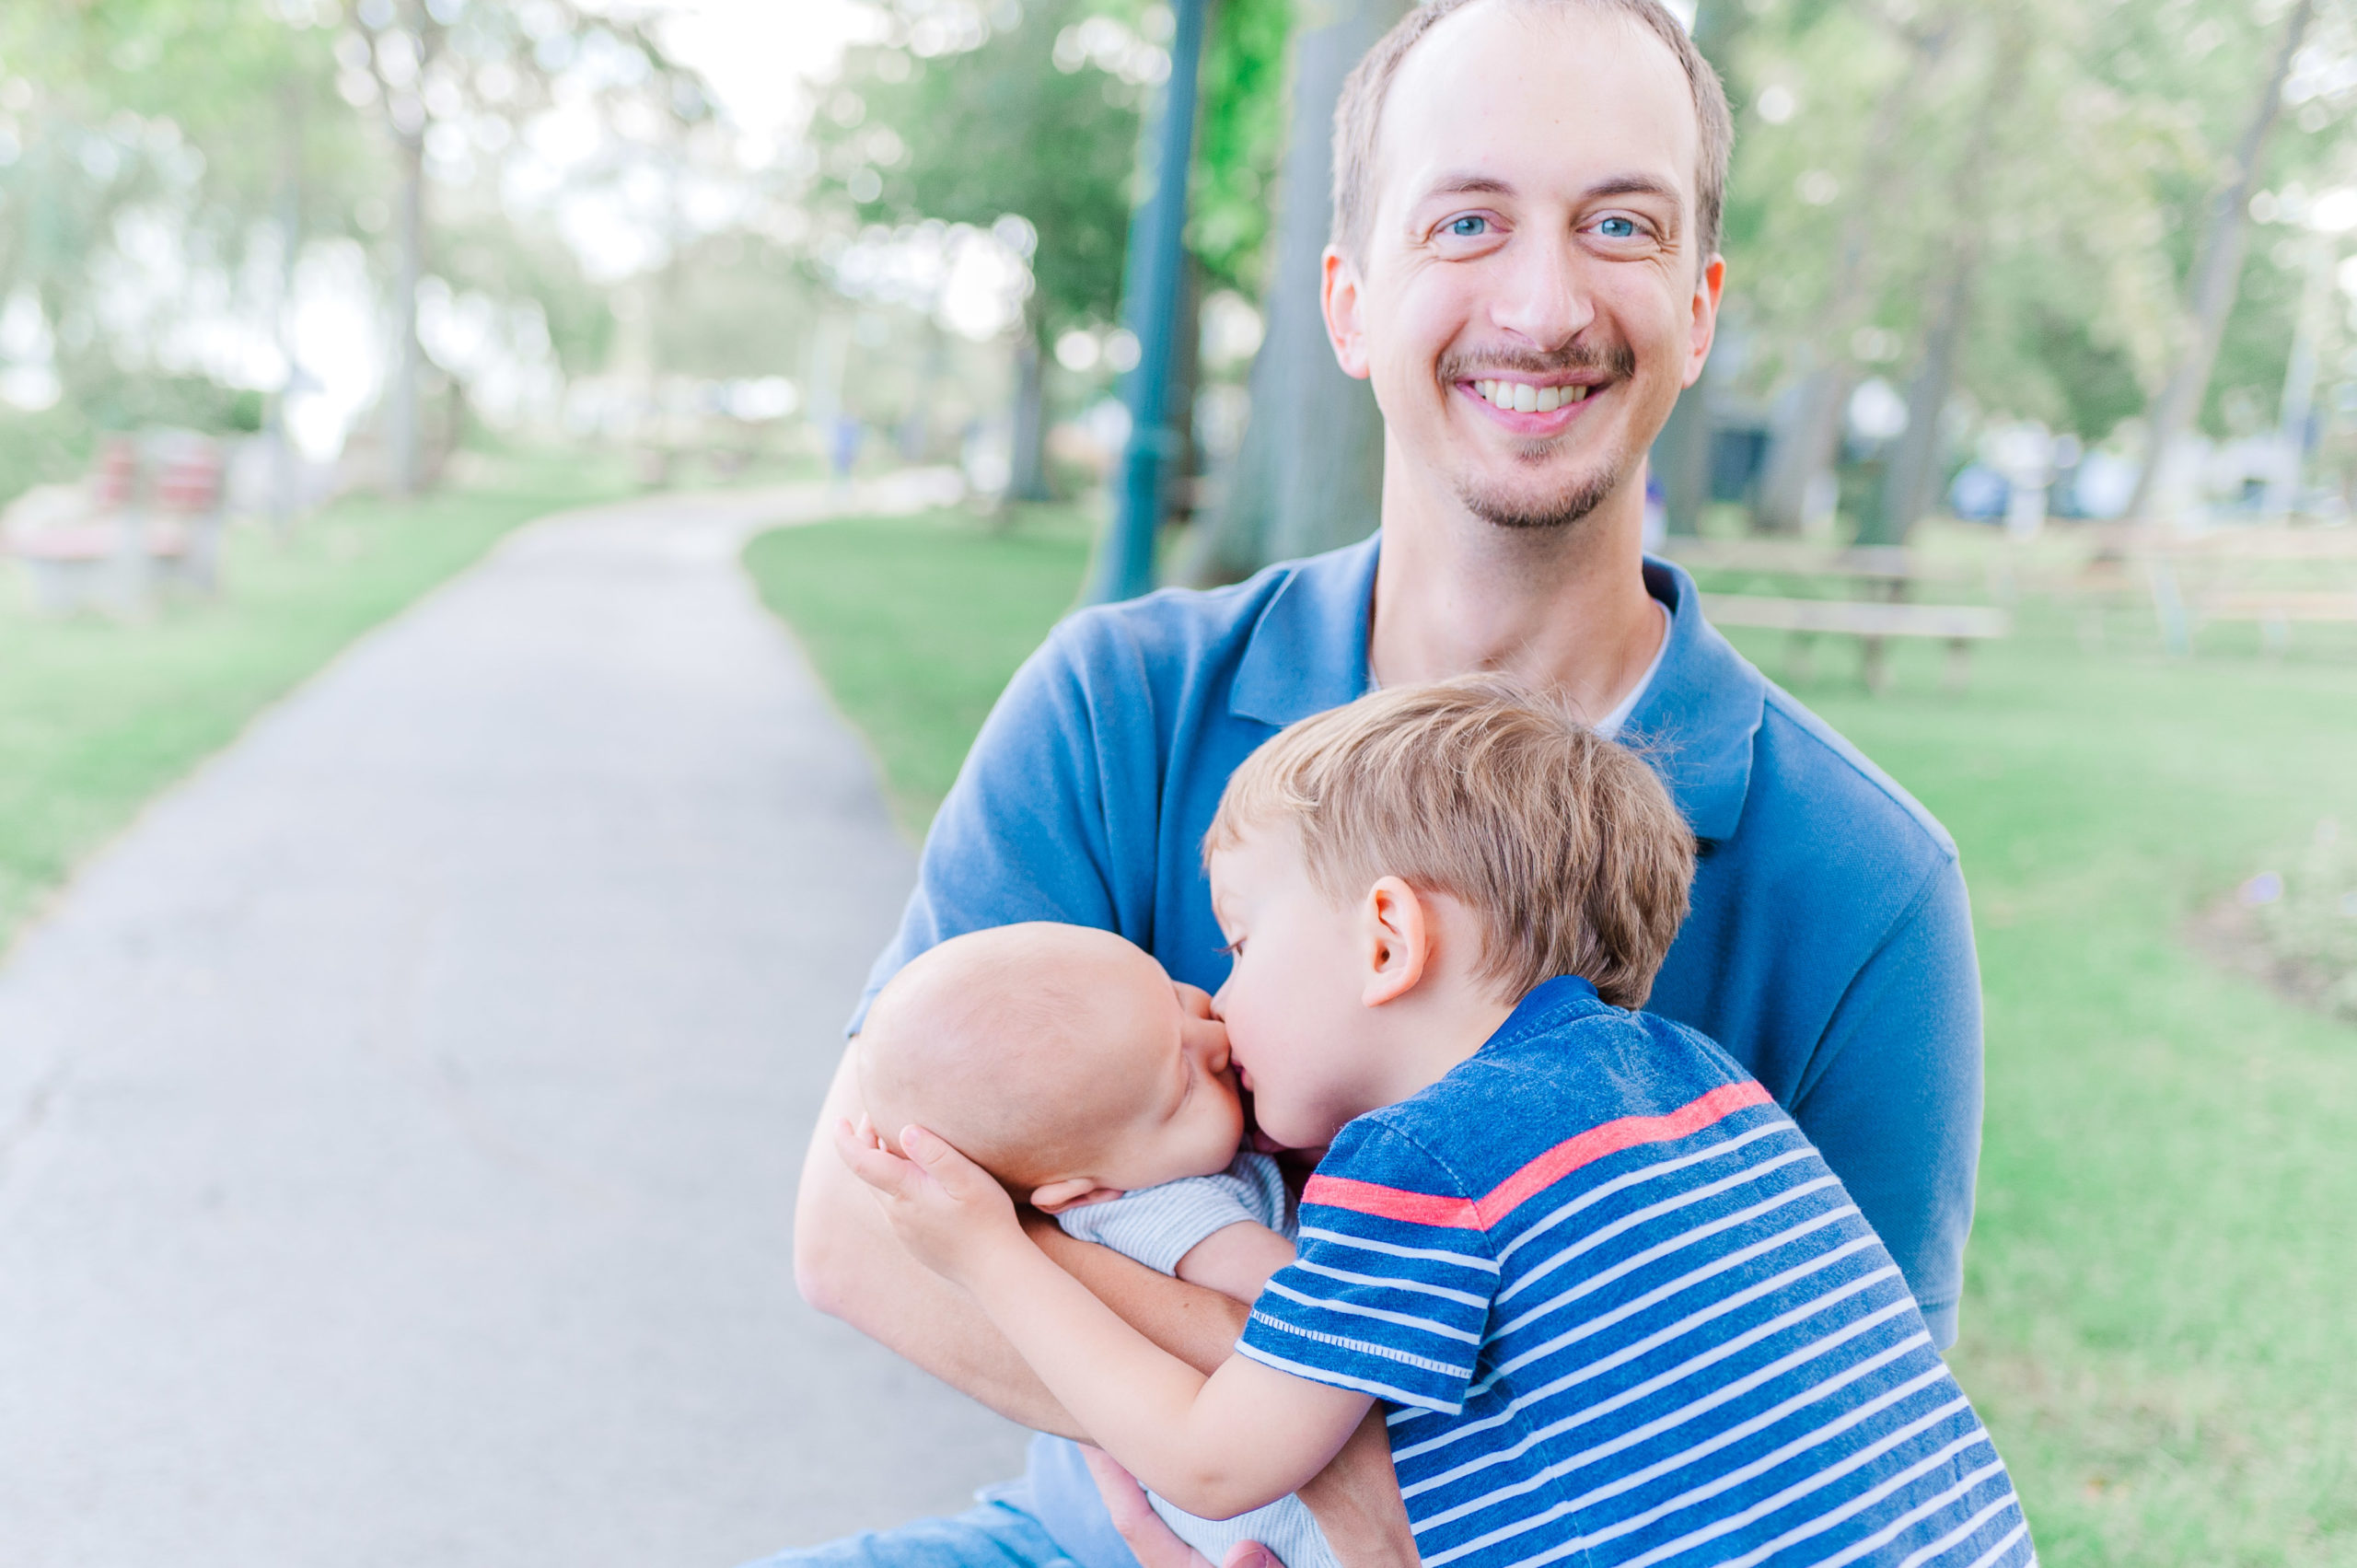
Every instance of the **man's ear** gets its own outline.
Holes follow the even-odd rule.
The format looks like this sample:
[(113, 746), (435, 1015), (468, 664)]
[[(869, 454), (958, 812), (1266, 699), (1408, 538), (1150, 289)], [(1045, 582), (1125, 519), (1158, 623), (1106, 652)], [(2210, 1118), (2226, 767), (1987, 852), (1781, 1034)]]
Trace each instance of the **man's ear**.
[(1408, 993), (1422, 981), (1429, 958), (1432, 935), (1426, 902), (1399, 877), (1386, 876), (1374, 884), (1361, 902), (1363, 953), (1367, 968), (1362, 1001), (1367, 1006), (1379, 1006)]
[(1701, 378), (1715, 335), (1715, 320), (1722, 296), (1725, 270), (1724, 258), (1713, 255), (1702, 268), (1692, 302), (1689, 335), (1689, 356), (1680, 386), (1691, 389)]
[(1066, 1209), (1108, 1201), (1123, 1196), (1122, 1191), (1098, 1186), (1092, 1179), (1082, 1177), (1060, 1179), (1037, 1188), (1030, 1196), (1030, 1204), (1043, 1214), (1055, 1214)]
[(1353, 378), (1366, 379), (1370, 373), (1364, 334), (1361, 295), (1362, 285), (1357, 267), (1330, 245), (1322, 254), (1321, 307), (1331, 344), (1341, 368)]

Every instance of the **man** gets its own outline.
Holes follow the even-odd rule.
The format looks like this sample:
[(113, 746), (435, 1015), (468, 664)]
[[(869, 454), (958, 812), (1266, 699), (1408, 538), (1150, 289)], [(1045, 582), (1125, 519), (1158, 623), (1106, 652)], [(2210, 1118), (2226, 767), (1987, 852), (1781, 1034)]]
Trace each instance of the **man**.
[[(1372, 381), (1387, 432), (1379, 537), (1209, 595), (1168, 593), (1070, 619), (1012, 682), (934, 827), (902, 929), (870, 983), (951, 934), (1040, 918), (1109, 926), (1149, 948), (1178, 980), (1213, 990), (1225, 971), (1197, 851), (1228, 772), (1281, 726), (1385, 685), (1494, 668), (1559, 692), (1599, 727), (1643, 746), (1700, 841), (1692, 906), (1649, 1005), (1718, 1039), (1798, 1119), (1887, 1241), (1943, 1346), (1953, 1341), (1980, 1122), (1980, 996), (1963, 885), (1948, 837), (1896, 785), (1735, 654), (1703, 621), (1690, 580), (1641, 554), (1645, 453), (1708, 354), (1724, 272), (1715, 249), (1731, 128), (1717, 78), (1657, 0), (1438, 0), (1407, 17), (1359, 65), (1338, 110), (1335, 227), (1323, 277), (1326, 320), (1343, 368)], [(810, 1300), (1040, 1433), (1082, 1434), (970, 1303), (900, 1251), (823, 1131), (861, 1108), (847, 1071), (831, 1090), (799, 1196), (796, 1269)], [(819, 1549), (819, 1561), (1130, 1563), (1074, 1446), (1043, 1437), (1026, 1482), (970, 1516)], [(1242, 1309), (1045, 1229), (1039, 1244), (1154, 1339), (1206, 1368), (1229, 1353)], [(1413, 1560), (1380, 1432), (1372, 1428), (1305, 1493), (1346, 1562)], [(1117, 1475), (1107, 1482), (1132, 1543), (1159, 1568), (1184, 1552), (1143, 1523)]]

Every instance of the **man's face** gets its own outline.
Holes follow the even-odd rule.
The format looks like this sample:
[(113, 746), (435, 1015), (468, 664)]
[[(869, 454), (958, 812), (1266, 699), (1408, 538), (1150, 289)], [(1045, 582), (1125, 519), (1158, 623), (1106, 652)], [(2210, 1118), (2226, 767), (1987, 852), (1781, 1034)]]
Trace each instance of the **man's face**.
[(1720, 266), (1694, 250), (1698, 127), (1689, 87), (1672, 52), (1628, 20), (1576, 8), (1545, 12), (1499, 0), (1469, 7), (1437, 25), (1404, 60), (1386, 100), (1374, 178), (1377, 191), (1360, 263), (1328, 253), (1328, 316), (1345, 370), (1370, 376), (1397, 456), (1475, 515), (1502, 527), (1567, 525), (1641, 478), (1644, 455), (1682, 388), (1698, 377), (1711, 337)]

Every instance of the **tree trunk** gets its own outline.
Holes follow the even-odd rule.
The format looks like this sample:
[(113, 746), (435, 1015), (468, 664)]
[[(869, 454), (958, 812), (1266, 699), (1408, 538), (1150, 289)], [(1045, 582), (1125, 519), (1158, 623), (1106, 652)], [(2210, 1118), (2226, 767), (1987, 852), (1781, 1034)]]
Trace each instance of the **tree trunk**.
[(2159, 481), (2170, 452), (2194, 421), (2204, 400), (2228, 313), (2235, 298), (2247, 239), (2246, 216), (2252, 182), (2281, 106), (2282, 87), (2315, 12), (2315, 0), (2298, 0), (2286, 24), (2281, 45), (2239, 145), (2229, 179), (2217, 193), (2193, 275), (2190, 332), (2166, 382), (2152, 405), (2147, 456), (2125, 517), (2131, 526), (2154, 521)]
[(1933, 505), (1941, 464), (1941, 424), (1953, 381), (1956, 350), (1968, 312), (1978, 259), (1976, 247), (1968, 239), (1959, 245), (1941, 294), (1936, 315), (1926, 339), (1922, 360), (1910, 385), (1907, 401), (1908, 424), (1891, 453), (1875, 510), (1861, 522), (1859, 544), (1903, 544), (1915, 523)]
[(1195, 437), (1194, 412), (1201, 377), (1202, 308), (1205, 288), (1203, 267), (1190, 251), (1183, 257), (1178, 318), (1174, 327), (1171, 366), (1166, 397), (1165, 425), (1171, 436), (1163, 501), (1163, 524), (1187, 523), (1195, 514), (1201, 494), (1200, 448)]
[(1830, 459), (1840, 436), (1841, 418), (1854, 377), (1846, 363), (1819, 362), (1789, 393), (1772, 437), (1753, 519), (1759, 531), (1776, 534), (1799, 534), (1809, 521), (1811, 492), (1830, 467)]
[(1190, 534), (1173, 575), (1194, 584), (1233, 580), (1272, 560), (1314, 552), (1363, 538), (1379, 523), (1383, 424), (1369, 387), (1341, 373), (1327, 338), (1320, 308), (1321, 258), (1331, 225), (1331, 140), (1333, 114), (1344, 79), (1364, 52), (1408, 9), (1406, 0), (1334, 0), (1305, 14), (1293, 40), (1289, 88), (1290, 120), (1271, 243), (1271, 282), (1265, 298), (1266, 333), (1249, 376), (1250, 418), (1220, 507)]
[(1041, 341), (1042, 330), (1035, 314), (1028, 311), (1016, 344), (1016, 380), (1011, 438), (1008, 499), (1025, 502), (1042, 502), (1052, 499), (1046, 472), (1043, 392), (1045, 347)]
[(422, 349), (417, 333), (417, 292), (423, 271), (423, 134), (396, 135), (401, 183), (398, 230), (398, 274), (394, 304), (396, 328), (395, 360), (387, 429), (389, 486), (395, 494), (407, 496), (421, 489), (420, 392)]
[(1935, 501), (1941, 467), (1941, 425), (1954, 380), (1957, 349), (1969, 317), (1985, 221), (1986, 171), (2002, 135), (2003, 114), (2028, 58), (2032, 39), (2029, 21), (2018, 5), (2005, 13), (1950, 199), (1956, 220), (1945, 269), (1918, 369), (1908, 389), (1908, 424), (1891, 453), (1875, 509), (1861, 521), (1858, 543), (1901, 544)]

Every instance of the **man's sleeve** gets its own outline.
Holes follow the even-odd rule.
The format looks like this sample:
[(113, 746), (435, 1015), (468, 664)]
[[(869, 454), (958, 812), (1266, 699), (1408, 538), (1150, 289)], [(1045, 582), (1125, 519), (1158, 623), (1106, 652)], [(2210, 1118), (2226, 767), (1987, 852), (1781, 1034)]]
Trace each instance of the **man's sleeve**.
[(1460, 1411), (1475, 1369), (1499, 1275), (1469, 1198), (1455, 1177), (1410, 1139), (1390, 1130), (1346, 1127), (1304, 1191), (1297, 1260), (1273, 1276), (1256, 1302), (1237, 1350), (1276, 1370), (1410, 1406), (1453, 1414)]
[(1903, 1271), (1939, 1348), (1945, 1350), (1956, 1339), (1964, 1249), (1971, 1221), (1982, 1109), (1982, 1026), (1980, 982), (1965, 883), (1952, 857), (1930, 873), (1921, 892), (1855, 978), (1836, 1010), (1817, 1055), (1817, 1071), (1789, 1109), (1834, 1168)]
[(1127, 888), (1109, 847), (1117, 832), (1137, 833), (1141, 826), (1116, 819), (1144, 811), (1142, 843), (1155, 843), (1151, 819), (1158, 780), (1149, 732), (1143, 757), (1113, 756), (1145, 721), (1132, 711), (1106, 725), (1106, 707), (1143, 706), (1107, 699), (1104, 689), (1129, 667), (1144, 686), (1136, 655), (1109, 617), (1084, 615), (1065, 621), (1019, 669), (988, 717), (926, 837), (917, 881), (896, 935), (877, 960), (846, 1032), (856, 1034), (876, 993), (912, 958), (953, 935), (1018, 922), (1053, 921), (1113, 930), (1135, 939), (1150, 917), (1151, 888)]

